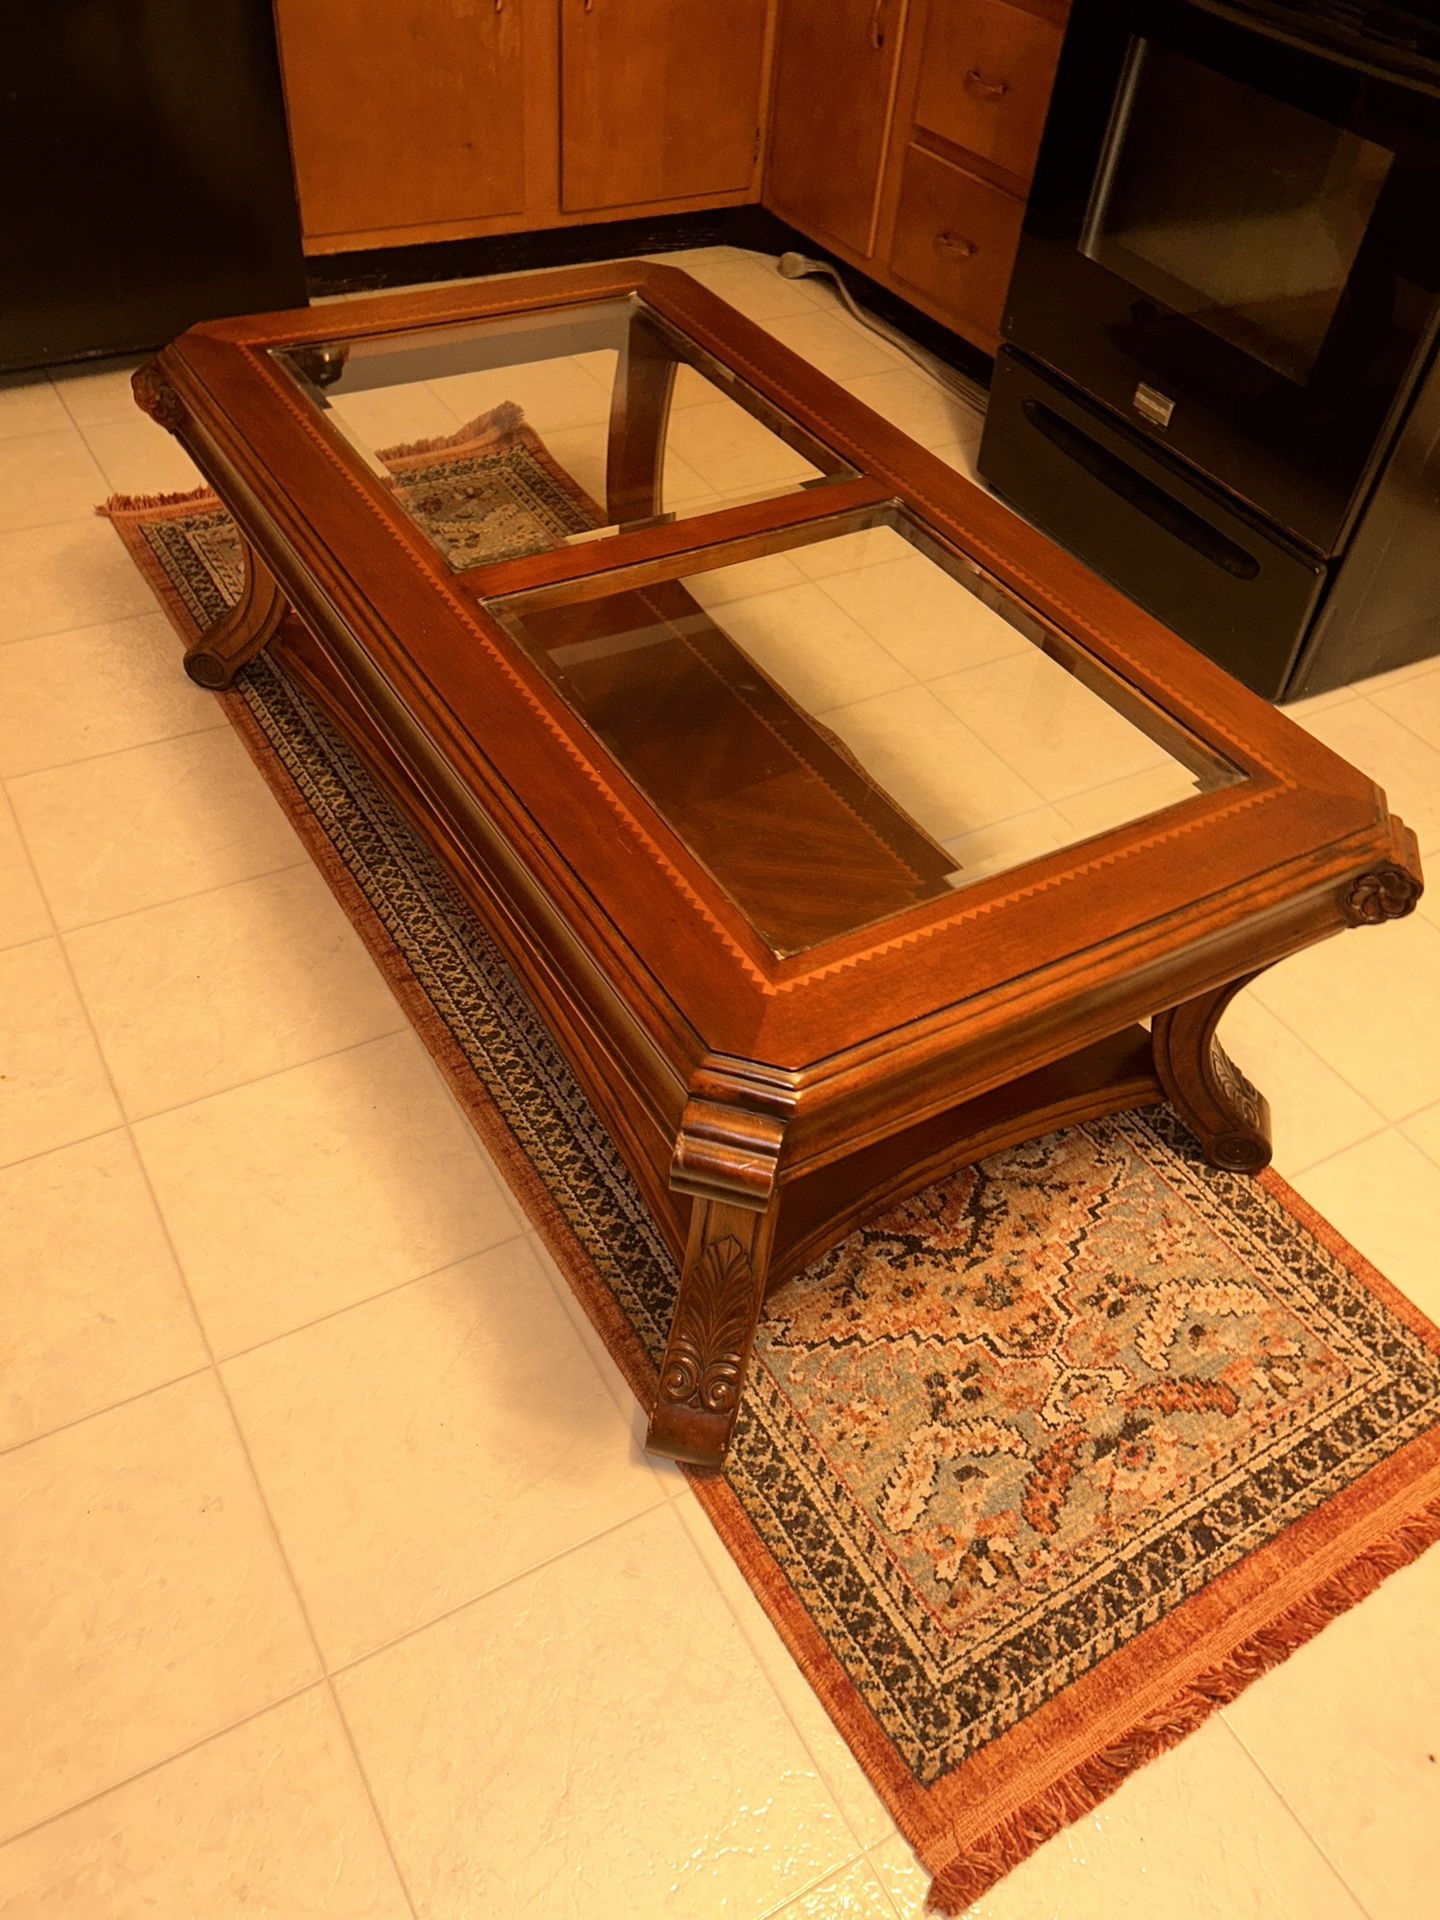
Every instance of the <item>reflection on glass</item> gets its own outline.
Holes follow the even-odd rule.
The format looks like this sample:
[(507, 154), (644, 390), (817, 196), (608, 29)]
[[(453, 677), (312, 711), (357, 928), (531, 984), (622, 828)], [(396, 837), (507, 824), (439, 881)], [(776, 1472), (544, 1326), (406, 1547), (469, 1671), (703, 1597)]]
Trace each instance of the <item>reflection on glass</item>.
[(1160, 46), (1133, 38), (1081, 243), (1087, 255), (1172, 311), (1183, 314), (1291, 380), (1305, 382), (1324, 343), (1394, 156), (1383, 148)]
[(852, 476), (853, 470), (635, 299), (601, 301), (490, 321), (275, 350), (275, 357), (421, 525), (453, 569), (468, 569), (666, 519), (679, 519)]
[(705, 569), (638, 586), (618, 574), (491, 601), (487, 605), (777, 953), (800, 951), (1242, 777), (1059, 635), (1044, 627), (968, 562), (942, 548), (896, 508), (767, 536), (757, 557), (724, 564), (725, 548), (710, 550)]

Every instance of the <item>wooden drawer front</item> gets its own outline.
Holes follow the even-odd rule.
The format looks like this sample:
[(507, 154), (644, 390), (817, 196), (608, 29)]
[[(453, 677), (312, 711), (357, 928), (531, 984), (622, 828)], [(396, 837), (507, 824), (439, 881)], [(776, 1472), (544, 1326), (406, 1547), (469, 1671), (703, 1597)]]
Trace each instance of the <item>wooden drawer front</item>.
[(1023, 201), (914, 146), (907, 154), (890, 262), (894, 275), (942, 305), (960, 331), (993, 345), (998, 336), (1001, 312), (1019, 238), (1023, 211)]
[(923, 45), (915, 124), (1028, 181), (1034, 166), (1062, 38), (1059, 26), (1001, 0), (931, 0)]

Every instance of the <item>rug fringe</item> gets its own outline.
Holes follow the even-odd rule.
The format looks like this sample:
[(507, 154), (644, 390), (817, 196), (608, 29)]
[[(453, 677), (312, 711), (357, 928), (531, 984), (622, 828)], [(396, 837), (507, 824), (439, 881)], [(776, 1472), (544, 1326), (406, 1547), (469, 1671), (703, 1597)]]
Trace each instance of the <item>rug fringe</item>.
[(476, 417), (449, 435), (421, 439), (377, 450), (375, 457), (386, 464), (436, 453), (453, 451), (475, 441), (512, 432), (526, 423), (522, 408), (514, 401), (503, 401), (491, 410)]
[(208, 486), (202, 486), (186, 491), (142, 495), (120, 494), (112, 495), (93, 509), (97, 515), (111, 520), (136, 514), (174, 507), (193, 507), (211, 503), (219, 507), (218, 498)]
[(1192, 1681), (1162, 1707), (1141, 1719), (1121, 1738), (1091, 1756), (974, 1841), (931, 1882), (926, 1911), (948, 1916), (960, 1915), (1051, 1838), (1101, 1805), (1129, 1776), (1195, 1731), (1216, 1710), (1232, 1702), (1254, 1681), (1278, 1665), (1330, 1623), (1373, 1592), (1391, 1574), (1409, 1565), (1440, 1539), (1440, 1501), (1429, 1502), (1283, 1613), (1238, 1644), (1223, 1660)]

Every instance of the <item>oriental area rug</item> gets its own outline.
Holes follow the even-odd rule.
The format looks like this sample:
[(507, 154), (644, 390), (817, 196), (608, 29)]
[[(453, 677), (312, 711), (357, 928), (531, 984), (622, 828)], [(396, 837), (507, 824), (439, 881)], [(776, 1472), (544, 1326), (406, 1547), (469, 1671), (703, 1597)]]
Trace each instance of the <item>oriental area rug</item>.
[[(954, 1913), (1440, 1536), (1440, 1333), (1270, 1173), (1256, 1180), (1212, 1171), (1164, 1108), (1092, 1123), (1007, 1151), (898, 1205), (775, 1292), (768, 1303), (726, 1473), (690, 1476), (693, 1490), (933, 1880), (931, 1906)], [(633, 1386), (649, 1399), (673, 1304), (677, 1275), (626, 1170), (503, 960), (362, 764), (294, 685), (262, 656), (221, 702)], [(591, 526), (597, 512), (512, 408), (499, 409), (443, 443), (391, 450), (392, 481), (452, 556), (471, 564)], [(238, 541), (213, 495), (110, 502), (113, 524), (184, 639), (217, 617), (240, 588)]]

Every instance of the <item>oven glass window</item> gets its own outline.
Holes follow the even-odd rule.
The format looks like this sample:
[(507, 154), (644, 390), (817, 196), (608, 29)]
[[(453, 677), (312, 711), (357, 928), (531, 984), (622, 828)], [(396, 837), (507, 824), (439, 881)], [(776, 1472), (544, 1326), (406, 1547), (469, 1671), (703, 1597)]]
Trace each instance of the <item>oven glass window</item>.
[(1181, 313), (1294, 382), (1306, 382), (1325, 340), (1393, 159), (1388, 150), (1140, 37), (1132, 39), (1081, 241), (1082, 252), (1163, 306)]

